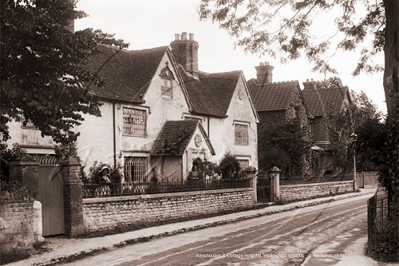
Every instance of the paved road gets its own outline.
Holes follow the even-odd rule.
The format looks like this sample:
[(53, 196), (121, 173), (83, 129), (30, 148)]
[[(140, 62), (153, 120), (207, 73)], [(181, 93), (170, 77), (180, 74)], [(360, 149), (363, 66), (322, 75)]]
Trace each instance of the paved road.
[[(261, 217), (220, 226), (153, 240), (149, 242), (132, 245), (121, 248), (65, 265), (94, 265), (98, 266), (107, 265), (129, 266), (134, 265), (301, 265), (309, 253), (317, 249), (321, 244), (329, 241), (346, 231), (365, 227), (367, 215), (366, 210), (366, 203), (370, 195), (367, 195), (348, 199)], [(339, 252), (346, 252), (344, 247)], [(345, 256), (340, 253), (334, 256)]]

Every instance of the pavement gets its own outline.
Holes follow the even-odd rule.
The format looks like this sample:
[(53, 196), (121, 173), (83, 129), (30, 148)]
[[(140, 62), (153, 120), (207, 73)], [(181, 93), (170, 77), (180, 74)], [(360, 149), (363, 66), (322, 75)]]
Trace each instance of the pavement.
[[(36, 254), (25, 260), (6, 265), (31, 265), (35, 266), (44, 265), (52, 265), (65, 262), (74, 257), (79, 257), (79, 254), (101, 252), (101, 249), (112, 249), (136, 242), (140, 242), (155, 238), (164, 237), (181, 233), (225, 224), (242, 220), (291, 210), (349, 198), (368, 194), (372, 195), (377, 190), (373, 188), (371, 189), (360, 189), (360, 192), (297, 202), (284, 205), (274, 205), (259, 209), (239, 212), (230, 214), (217, 216), (208, 218), (170, 224), (142, 229), (124, 233), (96, 238), (82, 239), (58, 237), (48, 237), (45, 241), (45, 245), (50, 251), (40, 254)], [(393, 265), (399, 265), (399, 264), (385, 263), (377, 262), (364, 255), (364, 247), (367, 241), (367, 232), (366, 236), (357, 234), (351, 238), (355, 241), (349, 244), (356, 246), (350, 254), (343, 258), (332, 261), (331, 260), (321, 263), (313, 256), (308, 256), (302, 265), (337, 265), (330, 262), (342, 263), (338, 265)], [(322, 253), (327, 251), (322, 246), (330, 243), (324, 243), (318, 247), (322, 249), (313, 251), (313, 253)], [(362, 264), (352, 264), (352, 262), (361, 260)], [(341, 245), (348, 245), (348, 242), (343, 241)]]

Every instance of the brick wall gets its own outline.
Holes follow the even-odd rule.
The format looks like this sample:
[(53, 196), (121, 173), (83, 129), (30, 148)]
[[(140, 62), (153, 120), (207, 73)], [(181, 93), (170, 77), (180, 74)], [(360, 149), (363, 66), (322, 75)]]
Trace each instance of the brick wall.
[(251, 207), (253, 206), (252, 192), (252, 188), (241, 188), (239, 189), (232, 189), (205, 191), (188, 192), (135, 196), (130, 196), (110, 198), (103, 198), (83, 199), (83, 214), (84, 224), (87, 231), (99, 231), (107, 229), (111, 229), (117, 226), (169, 220), (204, 214), (220, 213), (221, 211), (234, 210)]
[(342, 182), (331, 182), (310, 184), (290, 185), (284, 185), (280, 186), (280, 196), (281, 200), (285, 201), (300, 200), (304, 200), (319, 196), (328, 196), (333, 194), (342, 192), (353, 191), (353, 181), (344, 181)]
[(30, 249), (34, 242), (43, 240), (42, 235), (42, 227), (41, 202), (36, 201), (25, 203), (18, 203), (2, 204), (0, 207), (0, 252), (5, 253), (9, 252), (14, 249)]

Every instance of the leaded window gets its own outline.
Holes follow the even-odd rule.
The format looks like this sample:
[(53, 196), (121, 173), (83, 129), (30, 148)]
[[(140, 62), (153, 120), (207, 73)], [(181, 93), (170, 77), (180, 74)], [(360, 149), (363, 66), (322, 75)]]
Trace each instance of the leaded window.
[(126, 134), (140, 136), (145, 136), (146, 134), (146, 121), (147, 119), (145, 110), (136, 109), (132, 108), (125, 108), (127, 107), (123, 108), (123, 133)]
[(250, 144), (249, 143), (248, 136), (248, 125), (240, 124), (235, 124), (235, 144), (246, 145)]
[(124, 171), (125, 181), (130, 182), (130, 181), (137, 182), (147, 182), (147, 157), (125, 157), (124, 167)]

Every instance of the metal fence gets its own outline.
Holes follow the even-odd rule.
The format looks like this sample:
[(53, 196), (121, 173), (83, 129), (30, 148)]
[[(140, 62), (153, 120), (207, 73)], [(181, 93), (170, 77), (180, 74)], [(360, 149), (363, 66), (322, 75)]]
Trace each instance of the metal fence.
[(200, 180), (195, 180), (172, 182), (131, 182), (117, 183), (95, 184), (87, 184), (83, 185), (83, 198), (108, 197), (151, 194), (195, 191), (232, 188), (239, 188), (250, 187), (250, 179), (215, 179), (213, 180), (208, 180), (204, 181)]
[(399, 230), (398, 226), (399, 222), (399, 200), (389, 200), (387, 195), (384, 189), (380, 187), (374, 196), (368, 200), (368, 253), (376, 259), (390, 261), (399, 262), (399, 249), (398, 245), (399, 239)]
[(260, 202), (267, 202), (271, 201), (273, 197), (272, 192), (273, 191), (272, 186), (272, 180), (270, 177), (263, 175), (264, 176), (259, 176), (256, 181), (257, 183), (257, 201)]

